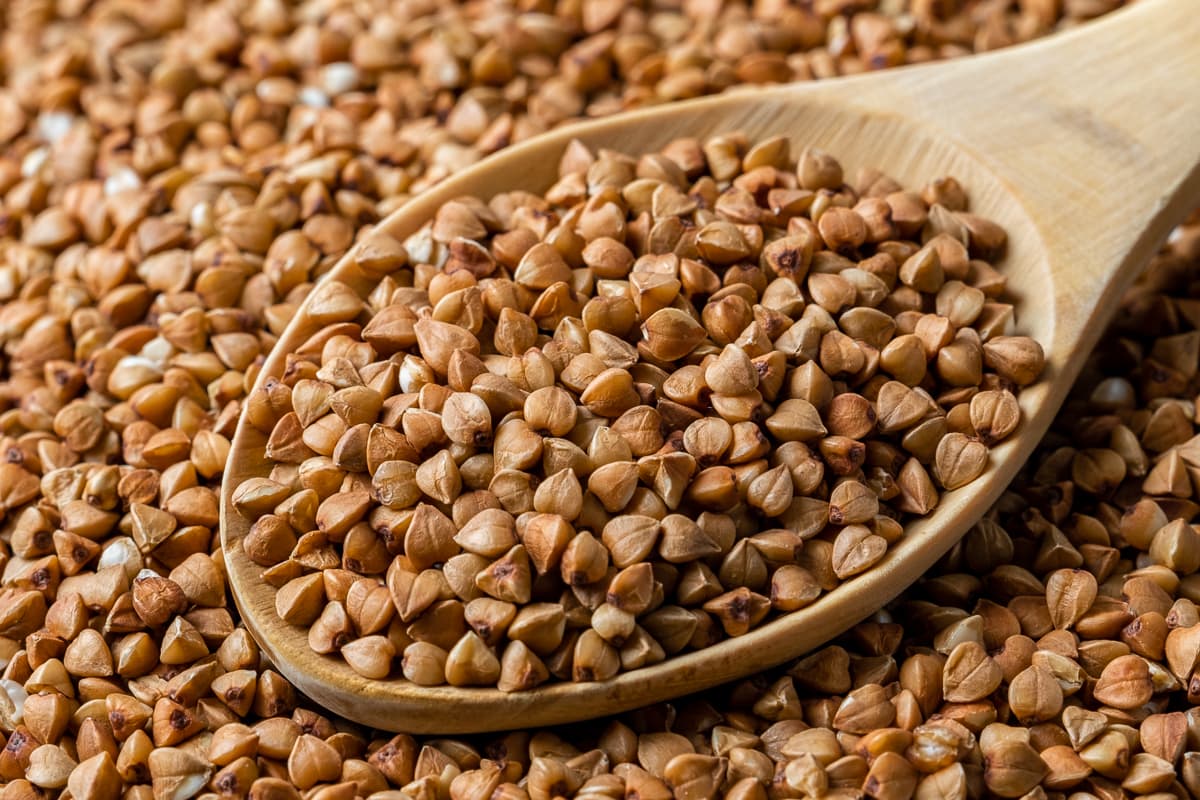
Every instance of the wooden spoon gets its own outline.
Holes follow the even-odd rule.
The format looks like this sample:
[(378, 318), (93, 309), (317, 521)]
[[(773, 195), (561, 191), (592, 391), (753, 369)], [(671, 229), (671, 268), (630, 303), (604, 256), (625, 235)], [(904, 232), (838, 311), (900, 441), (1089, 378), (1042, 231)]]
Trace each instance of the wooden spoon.
[[(999, 221), (1009, 232), (1009, 251), (1002, 267), (1017, 301), (1020, 327), (1046, 347), (1047, 369), (1042, 381), (1019, 394), (1025, 421), (1016, 435), (993, 451), (991, 470), (966, 488), (946, 494), (933, 515), (909, 526), (904, 537), (875, 568), (843, 584), (811, 605), (733, 639), (598, 683), (560, 683), (513, 695), (493, 689), (421, 688), (402, 680), (374, 681), (357, 676), (343, 661), (310, 652), (304, 630), (281, 622), (274, 609), (274, 592), (240, 546), (249, 524), (233, 507), (229, 496), (243, 480), (268, 474), (263, 435), (241, 419), (222, 489), (222, 538), (228, 575), (244, 621), (277, 668), (302, 691), (331, 711), (375, 727), (417, 733), (457, 733), (543, 726), (609, 714), (693, 692), (754, 673), (804, 654), (881, 608), (935, 563), (991, 507), (1045, 432), (1125, 289), (1183, 216), (1200, 202), (1200, 4), (1191, 0), (1144, 0), (1081, 28), (999, 53), (839, 80), (746, 90), (570, 126), (512, 147), (447, 180), (388, 216), (376, 229), (401, 241), (428, 221), (443, 202), (465, 193), (486, 197), (514, 188), (542, 192), (554, 181), (559, 156), (571, 139), (636, 155), (655, 151), (677, 137), (744, 131), (752, 142), (783, 133), (792, 139), (793, 153), (810, 144), (827, 150), (851, 169), (876, 165), (911, 188), (943, 174), (956, 176), (969, 192), (972, 210)], [(287, 356), (316, 330), (302, 307), (267, 360), (257, 383), (281, 373)], [(365, 296), (376, 283), (357, 267), (353, 250), (331, 272)]]

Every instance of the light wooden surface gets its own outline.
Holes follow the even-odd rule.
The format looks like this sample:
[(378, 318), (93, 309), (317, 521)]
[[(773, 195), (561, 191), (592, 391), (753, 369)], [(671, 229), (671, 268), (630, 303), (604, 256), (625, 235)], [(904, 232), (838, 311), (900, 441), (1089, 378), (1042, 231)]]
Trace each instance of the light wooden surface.
[[(1025, 419), (1017, 435), (993, 451), (991, 469), (967, 488), (947, 494), (932, 516), (913, 525), (879, 566), (843, 584), (811, 606), (760, 627), (747, 635), (600, 683), (558, 684), (514, 695), (487, 689), (419, 688), (401, 680), (368, 681), (337, 659), (312, 654), (302, 629), (281, 623), (274, 613), (273, 594), (239, 544), (249, 525), (233, 509), (228, 497), (241, 480), (267, 474), (262, 435), (241, 422), (222, 491), (222, 536), (230, 579), (243, 619), (280, 671), (310, 697), (336, 713), (379, 728), (424, 733), (473, 732), (548, 725), (607, 714), (689, 693), (756, 672), (806, 653), (877, 610), (920, 577), (994, 502), (1042, 437), (1125, 288), (1179, 220), (1200, 201), (1200, 0), (1142, 0), (1133, 6), (1075, 30), (999, 53), (833, 81), (737, 92), (571, 126), (508, 149), (421, 195), (377, 226), (401, 240), (425, 222), (445, 200), (465, 193), (486, 197), (509, 189), (543, 190), (552, 183), (559, 155), (571, 138), (633, 154), (654, 151), (674, 138), (743, 130), (752, 141), (783, 133), (798, 149), (810, 143), (834, 153), (849, 169), (876, 165), (910, 187), (942, 175), (955, 175), (968, 189), (973, 210), (1002, 222), (1009, 234), (1009, 252), (1002, 266), (1018, 303), (1018, 329), (1044, 343), (1049, 361), (1044, 380), (1019, 396)], [(314, 331), (302, 309), (268, 359), (258, 383), (281, 372), (285, 355)], [(366, 294), (374, 284), (346, 257), (332, 274)]]

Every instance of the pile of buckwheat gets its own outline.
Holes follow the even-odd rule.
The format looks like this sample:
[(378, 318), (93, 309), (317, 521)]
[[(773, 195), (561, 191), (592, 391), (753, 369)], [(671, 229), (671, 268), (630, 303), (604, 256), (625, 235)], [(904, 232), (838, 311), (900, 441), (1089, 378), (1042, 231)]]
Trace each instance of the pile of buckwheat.
[(390, 268), (366, 299), (332, 276), (316, 289), (304, 311), (314, 332), (246, 402), (246, 418), (265, 435), (271, 475), (242, 481), (231, 502), (253, 524), (239, 545), (274, 587), (278, 618), (305, 629), (313, 652), (340, 655), (362, 677), (382, 680), (397, 672), (418, 685), (495, 685), (504, 691), (528, 690), (552, 678), (592, 682), (745, 633), (770, 616), (803, 608), (845, 580), (873, 568), (903, 533), (903, 521), (936, 509), (942, 490), (966, 486), (985, 471), (989, 446), (1013, 432), (1021, 417), (1014, 391), (1036, 379), (1045, 361), (1038, 342), (1015, 334), (1003, 276), (988, 262), (1005, 251), (1004, 229), (968, 210), (968, 197), (952, 177), (911, 192), (872, 168), (847, 183), (837, 159), (811, 147), (793, 159), (787, 139), (726, 134), (703, 141), (682, 138), (638, 159), (573, 143), (562, 156), (558, 180), (540, 197), (524, 191), (452, 200), (405, 242), (374, 243), (355, 263)]
[(407, 197), (492, 150), (574, 117), (720, 90), (737, 83), (803, 79), (968, 53), (1030, 38), (1113, 9), (1117, 2), (875, 2), (634, 4), (622, 2), (500, 5), (218, 3), (14, 0), (0, 9), (0, 294), (3, 587), (0, 591), (0, 798), (290, 798), (748, 798), (1187, 797), (1200, 791), (1200, 610), (1200, 536), (1189, 523), (1200, 508), (1196, 397), (1200, 356), (1200, 216), (1180, 229), (1131, 294), (1041, 450), (995, 510), (928, 577), (888, 609), (797, 664), (701, 695), (570, 728), (444, 740), (374, 732), (322, 714), (273, 671), (232, 614), (216, 540), (217, 488), (235, 422), (265, 353), (308, 291), (365, 228)]

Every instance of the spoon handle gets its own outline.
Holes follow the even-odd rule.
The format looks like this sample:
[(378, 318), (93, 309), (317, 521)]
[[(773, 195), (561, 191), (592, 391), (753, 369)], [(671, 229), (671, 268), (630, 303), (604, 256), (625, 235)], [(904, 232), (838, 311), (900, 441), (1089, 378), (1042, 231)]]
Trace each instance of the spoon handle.
[(896, 71), (886, 83), (866, 76), (845, 81), (841, 92), (866, 109), (894, 111), (937, 129), (1004, 182), (1004, 188), (1025, 209), (1043, 243), (1055, 297), (1056, 325), (1053, 339), (1046, 343), (1048, 361), (1059, 380), (1071, 381), (1083, 356), (1093, 347), (1124, 290), (1181, 219), (1200, 203), (1200, 0), (1144, 0), (1080, 28), (1027, 45), (946, 64)]
[(1076, 227), (1099, 239), (1090, 249), (1115, 255), (1125, 252), (1160, 212), (1187, 187), (1194, 203), (1200, 161), (1200, 3), (1195, 0), (1144, 0), (1103, 20), (1016, 51), (998, 53), (994, 60), (962, 61), (959, 69), (939, 76), (929, 73), (929, 87), (914, 86), (920, 100), (936, 93), (929, 115), (931, 121), (943, 120), (952, 133), (998, 172), (1013, 177), (1015, 189), (1042, 218), (1047, 231)]

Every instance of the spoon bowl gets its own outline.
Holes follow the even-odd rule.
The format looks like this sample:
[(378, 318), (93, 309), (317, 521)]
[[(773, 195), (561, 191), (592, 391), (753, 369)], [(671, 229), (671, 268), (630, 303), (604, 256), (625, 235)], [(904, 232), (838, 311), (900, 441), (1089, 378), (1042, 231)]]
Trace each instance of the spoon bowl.
[[(931, 515), (909, 525), (881, 562), (802, 608), (710, 647), (593, 683), (559, 683), (510, 694), (491, 688), (420, 687), (404, 680), (365, 680), (339, 659), (311, 652), (303, 629), (286, 624), (276, 615), (273, 590), (241, 548), (251, 522), (231, 503), (232, 492), (245, 480), (270, 474), (265, 435), (240, 419), (222, 489), (221, 528), (227, 573), (242, 618), (277, 669), (303, 692), (333, 712), (375, 727), (417, 733), (462, 733), (551, 725), (609, 714), (701, 690), (769, 668), (809, 652), (876, 611), (921, 577), (995, 502), (1042, 437), (1128, 283), (1200, 196), (1200, 39), (1200, 18), (1193, 3), (1146, 0), (1075, 31), (994, 55), (825, 82), (746, 90), (569, 126), (504, 150), (427, 191), (382, 220), (369, 235), (403, 240), (432, 218), (441, 204), (464, 194), (488, 197), (517, 188), (540, 193), (554, 182), (560, 154), (574, 138), (593, 148), (610, 147), (634, 156), (656, 151), (674, 139), (743, 131), (752, 142), (783, 134), (797, 152), (810, 144), (836, 156), (849, 169), (879, 167), (908, 187), (953, 174), (970, 194), (972, 211), (997, 221), (1010, 235), (1002, 268), (1017, 311), (1018, 330), (1041, 341), (1048, 361), (1042, 380), (1019, 393), (1022, 425), (1007, 441), (991, 450), (991, 467), (963, 489), (947, 492)], [(264, 364), (256, 386), (282, 373), (287, 357), (318, 330), (304, 305)], [(378, 282), (356, 263), (360, 244), (329, 274), (366, 297)]]

